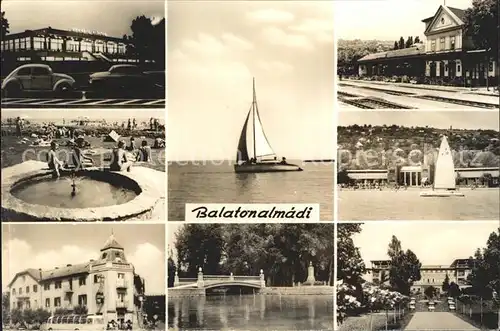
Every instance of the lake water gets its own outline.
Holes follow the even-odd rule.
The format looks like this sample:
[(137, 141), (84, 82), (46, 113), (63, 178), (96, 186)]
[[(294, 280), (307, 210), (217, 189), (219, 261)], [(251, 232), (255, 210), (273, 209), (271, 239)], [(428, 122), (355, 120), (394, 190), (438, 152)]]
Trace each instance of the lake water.
[(329, 221), (333, 219), (334, 163), (306, 163), (290, 161), (295, 164), (299, 164), (305, 170), (301, 172), (287, 172), (236, 174), (232, 166), (226, 162), (221, 165), (216, 165), (207, 160), (205, 165), (181, 165), (174, 163), (168, 165), (168, 221), (185, 221), (185, 203), (319, 203), (321, 220)]
[(320, 296), (310, 295), (302, 296), (252, 295), (230, 295), (226, 296), (211, 296), (191, 298), (168, 298), (168, 322), (169, 330), (203, 329), (218, 330), (257, 330), (261, 331), (270, 330), (333, 330), (333, 296), (324, 295)]
[(499, 204), (500, 190), (496, 188), (481, 188), (473, 190), (461, 188), (466, 197), (419, 197), (421, 189), (413, 189), (395, 191), (391, 190), (382, 191), (370, 190), (338, 190), (338, 199), (339, 219), (344, 221), (357, 220), (496, 220), (500, 219), (500, 208)]

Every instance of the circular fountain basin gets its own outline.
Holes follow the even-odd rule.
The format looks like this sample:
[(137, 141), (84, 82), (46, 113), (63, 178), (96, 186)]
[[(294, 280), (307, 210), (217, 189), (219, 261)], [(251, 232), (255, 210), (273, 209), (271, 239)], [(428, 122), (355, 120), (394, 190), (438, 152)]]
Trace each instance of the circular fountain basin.
[[(95, 178), (97, 173), (88, 172), (77, 175), (74, 179), (68, 176), (64, 176), (55, 179), (50, 175), (29, 178), (18, 183), (12, 187), (11, 192), (15, 197), (30, 204), (39, 205), (43, 205), (61, 208), (86, 208), (112, 206), (124, 204), (136, 198), (140, 193), (140, 189), (135, 182), (126, 183), (123, 186), (119, 181), (115, 184)], [(72, 187), (74, 181), (75, 187), (74, 195)]]
[[(78, 172), (76, 176), (62, 173), (60, 178), (53, 178), (51, 171), (47, 169), (46, 163), (35, 161), (29, 161), (3, 170), (2, 191), (2, 220), (7, 221), (85, 221), (130, 220), (147, 219), (157, 203), (164, 195), (158, 189), (151, 178), (150, 169), (138, 167), (129, 172), (114, 172), (93, 168)], [(72, 186), (73, 182), (76, 186), (74, 195)]]

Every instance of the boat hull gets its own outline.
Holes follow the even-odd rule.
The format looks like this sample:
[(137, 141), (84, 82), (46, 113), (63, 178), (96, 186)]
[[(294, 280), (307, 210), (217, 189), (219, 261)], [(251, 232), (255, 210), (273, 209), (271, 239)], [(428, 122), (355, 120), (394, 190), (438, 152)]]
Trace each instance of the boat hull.
[(463, 197), (466, 196), (462, 193), (458, 191), (450, 190), (434, 190), (432, 191), (426, 191), (420, 192), (420, 197)]
[(256, 163), (252, 164), (234, 165), (234, 169), (236, 173), (253, 173), (276, 172), (283, 172), (298, 171), (302, 171), (303, 169), (296, 165), (292, 164), (288, 164), (266, 163)]

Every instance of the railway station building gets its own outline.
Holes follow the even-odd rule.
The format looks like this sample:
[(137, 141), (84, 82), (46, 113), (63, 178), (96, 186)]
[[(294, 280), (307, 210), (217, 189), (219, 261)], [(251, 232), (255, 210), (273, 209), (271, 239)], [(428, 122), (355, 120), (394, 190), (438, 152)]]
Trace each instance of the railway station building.
[[(412, 291), (416, 293), (423, 293), (427, 287), (432, 286), (442, 292), (442, 286), (447, 274), (450, 281), (456, 283), (461, 288), (469, 287), (467, 280), (473, 269), (475, 261), (470, 259), (456, 259), (449, 265), (422, 265), (420, 269), (421, 279), (415, 282), (411, 288)], [(390, 267), (390, 260), (372, 260), (370, 268), (367, 268), (368, 281), (379, 284), (384, 283), (388, 283), (388, 279)]]
[[(137, 276), (134, 271), (134, 266), (127, 261), (124, 249), (117, 241), (112, 234), (100, 250), (97, 259), (77, 264), (69, 264), (51, 269), (31, 268), (17, 273), (8, 285), (11, 309), (36, 309), (41, 308), (54, 313), (61, 309), (70, 313), (75, 311), (76, 307), (86, 307), (89, 315), (103, 315), (108, 322), (112, 320), (125, 322), (129, 320), (137, 324), (139, 316), (141, 297), (143, 297), (144, 281)], [(136, 283), (143, 284), (137, 288)]]
[(486, 85), (486, 79), (489, 85), (496, 85), (499, 74), (498, 59), (488, 58), (487, 50), (475, 48), (471, 38), (464, 33), (464, 20), (465, 10), (441, 5), (433, 16), (423, 19), (425, 41), (404, 49), (392, 50), (367, 55), (358, 60), (358, 75), (363, 77), (380, 76), (393, 77), (391, 76), (425, 77), (424, 83), (441, 83), (459, 86)]

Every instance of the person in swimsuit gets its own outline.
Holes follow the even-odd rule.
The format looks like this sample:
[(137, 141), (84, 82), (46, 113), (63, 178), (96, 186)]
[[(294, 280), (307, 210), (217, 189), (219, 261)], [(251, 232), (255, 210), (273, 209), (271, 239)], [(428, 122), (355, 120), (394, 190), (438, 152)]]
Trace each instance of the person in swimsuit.
[(136, 156), (136, 161), (149, 162), (151, 162), (152, 158), (151, 152), (151, 148), (148, 144), (146, 140), (143, 140), (139, 149), (139, 151)]
[(54, 170), (53, 175), (56, 177), (60, 177), (60, 170), (64, 169), (64, 163), (60, 160), (59, 160), (57, 156), (56, 151), (58, 147), (56, 142), (52, 140), (51, 145), (51, 147), (48, 153), (48, 163), (49, 169)]
[(82, 149), (85, 145), (85, 141), (83, 137), (78, 137), (73, 145), (73, 150), (72, 161), (76, 168), (75, 170), (79, 170), (85, 168), (83, 167), (93, 166), (95, 161), (91, 158), (84, 155), (83, 154)]
[(117, 147), (113, 151), (112, 157), (112, 161), (110, 165), (110, 170), (115, 171), (121, 171), (125, 170), (130, 171), (131, 166), (133, 162), (127, 158), (126, 152), (124, 148), (125, 146), (125, 142), (123, 141), (119, 141)]

